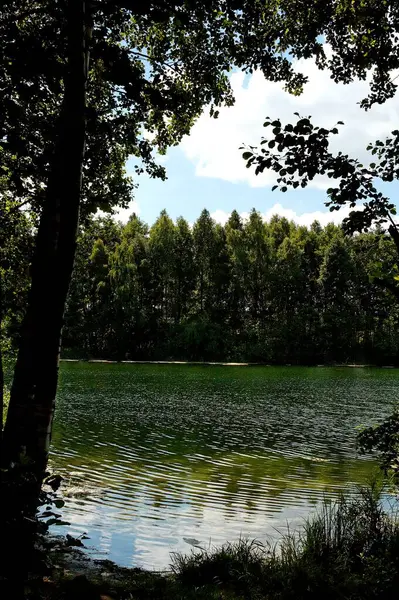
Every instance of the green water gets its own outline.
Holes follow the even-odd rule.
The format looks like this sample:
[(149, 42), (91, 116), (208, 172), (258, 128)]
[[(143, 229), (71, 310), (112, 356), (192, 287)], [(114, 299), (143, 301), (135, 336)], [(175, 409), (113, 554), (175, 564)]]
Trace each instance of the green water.
[(170, 553), (176, 551), (188, 552), (191, 548), (186, 540), (193, 538), (207, 546), (244, 536), (263, 538), (270, 536), (278, 537), (288, 523), (293, 527), (299, 525), (324, 497), (331, 498), (352, 484), (365, 482), (375, 468), (374, 461), (357, 458), (355, 448), (355, 427), (378, 421), (388, 414), (397, 398), (399, 371), (382, 369), (234, 367), (171, 365), (131, 365), (62, 363), (60, 385), (50, 466), (66, 477), (64, 491), (66, 503), (62, 516), (72, 524), (65, 529), (73, 535), (88, 533), (88, 545), (96, 556), (112, 559), (123, 565), (162, 569), (170, 563)]

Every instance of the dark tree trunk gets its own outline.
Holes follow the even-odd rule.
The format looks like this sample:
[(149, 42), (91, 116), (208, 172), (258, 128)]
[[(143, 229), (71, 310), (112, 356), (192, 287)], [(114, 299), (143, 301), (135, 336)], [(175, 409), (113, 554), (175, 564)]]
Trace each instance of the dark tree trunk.
[(69, 0), (67, 8), (68, 46), (68, 72), (65, 79), (65, 89), (54, 156), (36, 241), (36, 248), (32, 266), (32, 281), (27, 310), (22, 327), (22, 333), (11, 392), (10, 404), (4, 434), (4, 449), (7, 463), (18, 460), (22, 453), (32, 460), (36, 470), (42, 473), (46, 465), (51, 435), (57, 385), (60, 343), (65, 304), (74, 262), (82, 182), (82, 169), (85, 141), (85, 121), (86, 87), (88, 61), (86, 4), (84, 0)]

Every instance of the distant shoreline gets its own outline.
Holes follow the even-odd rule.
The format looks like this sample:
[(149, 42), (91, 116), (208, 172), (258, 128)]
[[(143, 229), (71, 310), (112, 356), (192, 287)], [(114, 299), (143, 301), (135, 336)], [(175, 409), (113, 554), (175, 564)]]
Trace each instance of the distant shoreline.
[(184, 361), (162, 360), (125, 360), (121, 361), (102, 359), (85, 359), (61, 358), (59, 362), (79, 362), (105, 364), (122, 364), (143, 365), (147, 364), (156, 365), (182, 365), (205, 366), (225, 366), (246, 367), (250, 366), (269, 367), (298, 367), (321, 368), (370, 368), (393, 369), (397, 369), (398, 367), (390, 365), (356, 364), (328, 364), (306, 365), (280, 364), (276, 365), (268, 363), (242, 362), (202, 361)]

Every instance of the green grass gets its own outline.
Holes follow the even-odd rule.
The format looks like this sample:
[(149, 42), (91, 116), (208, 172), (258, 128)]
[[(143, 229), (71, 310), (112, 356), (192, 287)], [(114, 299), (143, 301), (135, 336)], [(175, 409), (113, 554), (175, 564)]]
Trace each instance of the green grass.
[[(395, 513), (387, 514), (382, 507), (380, 487), (371, 486), (355, 496), (343, 497), (334, 504), (325, 503), (317, 515), (307, 521), (299, 532), (286, 535), (277, 546), (256, 541), (240, 540), (217, 549), (194, 551), (188, 556), (174, 555), (171, 571), (164, 574), (136, 569), (121, 568), (109, 561), (89, 561), (78, 549), (72, 554), (58, 550), (59, 554), (52, 552), (53, 570), (51, 577), (34, 577), (27, 598), (53, 600), (79, 598), (99, 598), (102, 593), (116, 600), (373, 600), (393, 600), (399, 598), (399, 521)], [(44, 546), (41, 553), (48, 554)]]
[(361, 492), (360, 497), (350, 499), (342, 497), (336, 504), (325, 504), (319, 513), (307, 522), (300, 533), (286, 535), (278, 546), (245, 540), (210, 551), (195, 552), (188, 556), (175, 555), (172, 567), (177, 582), (187, 589), (219, 589), (221, 598), (283, 600), (333, 600), (389, 599), (397, 597), (399, 587), (399, 521), (393, 516), (388, 516), (383, 509), (378, 491), (374, 486)]

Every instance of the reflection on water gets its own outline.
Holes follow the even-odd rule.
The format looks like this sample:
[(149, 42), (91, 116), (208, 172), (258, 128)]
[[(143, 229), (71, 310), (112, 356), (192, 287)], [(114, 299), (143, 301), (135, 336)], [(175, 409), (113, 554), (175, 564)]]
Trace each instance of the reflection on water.
[(204, 545), (217, 544), (243, 536), (255, 537), (276, 536), (289, 524), (294, 527), (325, 497), (332, 498), (348, 485), (366, 481), (374, 467), (372, 461), (357, 458), (354, 445), (356, 427), (382, 418), (389, 413), (395, 400), (399, 373), (395, 370), (249, 367), (209, 367), (166, 365), (112, 365), (63, 363), (51, 461), (52, 467), (67, 478), (64, 490), (66, 501), (63, 517), (72, 523), (68, 529), (71, 534), (89, 533), (91, 546), (100, 554), (128, 566), (136, 565), (164, 569), (170, 562), (170, 552), (191, 550), (184, 538), (195, 538)]

